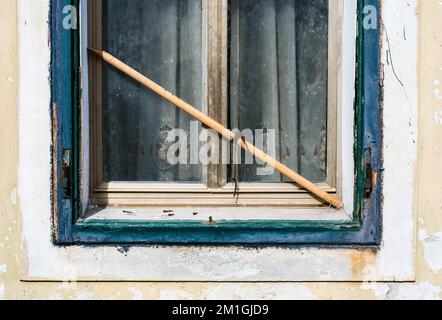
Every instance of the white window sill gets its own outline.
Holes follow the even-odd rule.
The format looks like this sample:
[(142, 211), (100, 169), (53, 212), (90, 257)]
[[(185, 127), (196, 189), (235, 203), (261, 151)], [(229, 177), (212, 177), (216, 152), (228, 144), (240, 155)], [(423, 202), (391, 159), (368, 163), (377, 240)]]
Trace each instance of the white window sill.
[(92, 220), (97, 221), (159, 221), (209, 221), (209, 219), (216, 221), (227, 221), (231, 220), (240, 221), (261, 220), (278, 221), (351, 221), (351, 217), (348, 216), (344, 210), (338, 210), (330, 208), (300, 209), (260, 208), (167, 208), (167, 210), (157, 208), (145, 209), (127, 208), (129, 209), (111, 208), (103, 208), (89, 215), (83, 222), (87, 222)]

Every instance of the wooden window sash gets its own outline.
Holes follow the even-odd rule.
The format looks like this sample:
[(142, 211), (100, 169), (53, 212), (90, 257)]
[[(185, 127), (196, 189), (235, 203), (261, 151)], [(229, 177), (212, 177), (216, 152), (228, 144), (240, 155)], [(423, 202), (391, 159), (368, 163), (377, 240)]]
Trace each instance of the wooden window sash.
[[(104, 182), (102, 172), (103, 165), (102, 150), (102, 61), (94, 57), (89, 57), (90, 89), (91, 146), (90, 153), (91, 158), (90, 191), (94, 204), (114, 206), (161, 206), (165, 205), (186, 206), (190, 205), (201, 206), (231, 206), (316, 207), (323, 204), (304, 190), (290, 183), (271, 184), (261, 183), (241, 183), (240, 198), (237, 204), (232, 197), (234, 186), (228, 182), (227, 165), (215, 165), (203, 166), (203, 184), (167, 183), (150, 182), (144, 183), (122, 182)], [(203, 62), (203, 111), (222, 124), (227, 126), (228, 100), (228, 10), (229, 0), (203, 0), (203, 56), (207, 62)], [(329, 61), (334, 63), (329, 63), (328, 98), (327, 181), (318, 185), (327, 192), (340, 197), (341, 189), (339, 175), (340, 169), (340, 141), (338, 133), (340, 118), (338, 103), (340, 99), (340, 69), (342, 26), (342, 12), (343, 0), (329, 0)], [(89, 0), (88, 4), (89, 46), (102, 50), (102, 0)]]

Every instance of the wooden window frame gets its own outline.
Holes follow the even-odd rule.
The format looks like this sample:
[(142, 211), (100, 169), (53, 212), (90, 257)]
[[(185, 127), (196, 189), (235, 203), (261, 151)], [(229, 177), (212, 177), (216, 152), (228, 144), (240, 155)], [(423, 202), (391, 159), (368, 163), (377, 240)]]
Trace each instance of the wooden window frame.
[[(357, 0), (357, 17), (358, 21), (356, 63), (356, 76), (354, 110), (354, 185), (354, 202), (348, 209), (352, 211), (352, 219), (338, 220), (294, 220), (279, 218), (271, 220), (262, 219), (207, 221), (197, 219), (180, 221), (172, 220), (153, 221), (129, 220), (103, 220), (85, 219), (82, 198), (87, 183), (80, 178), (88, 175), (84, 165), (86, 140), (82, 133), (84, 128), (82, 108), (81, 80), (83, 76), (80, 57), (80, 33), (78, 29), (64, 29), (60, 13), (65, 5), (79, 6), (80, 0), (50, 0), (51, 80), (52, 144), (52, 183), (53, 241), (55, 245), (107, 245), (111, 244), (126, 245), (236, 245), (269, 246), (276, 245), (299, 246), (352, 246), (379, 247), (382, 240), (382, 184), (383, 180), (382, 131), (382, 83), (381, 46), (382, 30), (380, 22), (381, 10), (380, 0)], [(378, 29), (363, 28), (364, 8), (367, 4), (377, 9)]]
[[(166, 183), (103, 182), (102, 170), (103, 166), (102, 151), (102, 100), (101, 93), (102, 71), (102, 60), (90, 56), (89, 63), (90, 99), (90, 154), (91, 160), (90, 173), (90, 195), (94, 205), (103, 206), (134, 207), (146, 206), (153, 207), (173, 206), (178, 207), (188, 206), (203, 207), (211, 206), (236, 207), (275, 207), (298, 208), (320, 207), (326, 205), (308, 192), (291, 183), (268, 184), (264, 183), (241, 183), (238, 200), (233, 199), (234, 187), (228, 180), (226, 165), (209, 165), (203, 167), (203, 184)], [(203, 111), (224, 125), (228, 126), (227, 114), (228, 106), (228, 8), (229, 0), (202, 0), (203, 30)], [(342, 36), (342, 0), (329, 0), (329, 63), (328, 84), (327, 181), (318, 185), (329, 193), (341, 198), (342, 188), (340, 178), (342, 169), (339, 164), (341, 139), (338, 134), (340, 125), (339, 94), (342, 85), (340, 69)], [(102, 21), (101, 12), (102, 0), (89, 0), (88, 21), (89, 47), (102, 48)]]

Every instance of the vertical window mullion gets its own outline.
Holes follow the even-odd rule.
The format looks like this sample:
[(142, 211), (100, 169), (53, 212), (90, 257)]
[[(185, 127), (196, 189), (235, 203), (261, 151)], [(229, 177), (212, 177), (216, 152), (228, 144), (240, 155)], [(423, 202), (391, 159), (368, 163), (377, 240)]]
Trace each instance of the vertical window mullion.
[[(90, 115), (92, 127), (93, 128), (90, 132), (91, 136), (90, 153), (92, 157), (91, 179), (90, 180), (92, 191), (99, 187), (103, 181), (102, 137), (102, 61), (95, 56), (89, 55), (89, 61), (90, 75), (89, 79), (90, 83)], [(101, 0), (88, 1), (88, 23), (89, 27), (88, 36), (88, 46), (98, 49), (102, 49), (102, 12), (103, 8)]]
[[(239, 129), (239, 94), (238, 90), (239, 86), (239, 58), (240, 54), (239, 37), (239, 1), (229, 0), (230, 4), (230, 16), (229, 55), (230, 56), (228, 69), (230, 69), (229, 78), (230, 82), (229, 91), (230, 96), (229, 105), (230, 128), (235, 129)], [(231, 171), (239, 175), (240, 166), (236, 163), (238, 155), (232, 151), (232, 156), (230, 157), (231, 165)], [(239, 180), (239, 176), (234, 178)], [(236, 148), (236, 146), (232, 146), (232, 148)]]
[[(207, 37), (207, 87), (208, 91), (207, 108), (207, 112), (209, 116), (226, 126), (227, 126), (227, 31), (227, 8), (228, 0), (217, 0), (215, 1), (206, 1), (204, 2), (207, 7), (208, 20)], [(221, 188), (226, 182), (226, 177), (227, 167), (222, 161), (222, 144), (220, 138), (220, 142), (212, 151), (216, 152), (219, 157), (219, 164), (209, 164), (206, 169), (206, 180), (208, 188)]]
[(340, 155), (342, 147), (342, 137), (338, 134), (338, 130), (342, 125), (342, 114), (340, 110), (339, 101), (342, 98), (340, 92), (342, 88), (341, 70), (342, 44), (342, 23), (343, 1), (329, 0), (329, 30), (328, 59), (329, 63), (328, 70), (328, 91), (327, 140), (327, 182), (331, 187), (337, 189), (341, 194), (341, 184), (337, 176), (342, 172)]

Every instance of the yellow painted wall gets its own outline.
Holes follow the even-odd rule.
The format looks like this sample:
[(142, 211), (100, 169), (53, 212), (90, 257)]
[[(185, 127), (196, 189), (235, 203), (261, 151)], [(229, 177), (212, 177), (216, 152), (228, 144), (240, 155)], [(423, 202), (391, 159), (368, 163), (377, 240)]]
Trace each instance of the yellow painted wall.
[(2, 0), (2, 9), (0, 13), (0, 25), (2, 46), (0, 46), (0, 299), (95, 298), (128, 299), (185, 298), (305, 298), (334, 299), (345, 298), (352, 299), (385, 298), (442, 298), (442, 125), (442, 72), (442, 6), (438, 0), (421, 0), (420, 15), (421, 30), (420, 108), (420, 151), (418, 181), (418, 232), (417, 279), (415, 283), (319, 283), (315, 284), (289, 283), (244, 283), (240, 284), (222, 283), (84, 283), (74, 284), (52, 283), (22, 283), (19, 278), (19, 269), (22, 264), (20, 245), (20, 197), (16, 194), (18, 151), (17, 97), (18, 79), (17, 0)]

